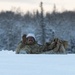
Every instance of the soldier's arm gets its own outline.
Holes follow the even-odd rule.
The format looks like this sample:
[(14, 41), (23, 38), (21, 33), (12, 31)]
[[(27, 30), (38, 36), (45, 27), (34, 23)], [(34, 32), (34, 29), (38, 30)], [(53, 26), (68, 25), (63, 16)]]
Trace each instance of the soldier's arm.
[(51, 43), (48, 47), (48, 49), (52, 50), (55, 46), (55, 44), (56, 43), (52, 42)]
[(60, 45), (60, 43), (58, 41), (57, 44), (56, 44), (54, 49), (53, 50), (53, 51), (58, 52)]

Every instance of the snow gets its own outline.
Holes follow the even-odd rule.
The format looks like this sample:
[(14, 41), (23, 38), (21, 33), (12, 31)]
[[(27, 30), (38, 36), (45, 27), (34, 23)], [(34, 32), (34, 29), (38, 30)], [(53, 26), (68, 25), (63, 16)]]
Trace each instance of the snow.
[(57, 54), (59, 55), (55, 54), (15, 54), (15, 52), (9, 51), (5, 50), (7, 51), (2, 50), (1, 52), (0, 50), (0, 75), (75, 75), (75, 54), (63, 54), (65, 55), (61, 54)]

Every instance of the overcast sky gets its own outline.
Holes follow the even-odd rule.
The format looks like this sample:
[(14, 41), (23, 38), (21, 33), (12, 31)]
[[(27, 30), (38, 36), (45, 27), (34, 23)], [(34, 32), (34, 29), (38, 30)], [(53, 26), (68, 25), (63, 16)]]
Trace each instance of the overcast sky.
[(3, 10), (12, 10), (15, 8), (13, 7), (20, 8), (22, 9), (20, 10), (25, 12), (29, 10), (29, 11), (33, 11), (34, 9), (34, 12), (37, 8), (39, 11), (39, 5), (41, 1), (43, 2), (44, 7), (44, 11), (52, 11), (53, 7), (53, 6), (55, 3), (58, 11), (70, 10), (74, 10), (75, 8), (75, 0), (4, 0), (0, 0), (0, 11)]

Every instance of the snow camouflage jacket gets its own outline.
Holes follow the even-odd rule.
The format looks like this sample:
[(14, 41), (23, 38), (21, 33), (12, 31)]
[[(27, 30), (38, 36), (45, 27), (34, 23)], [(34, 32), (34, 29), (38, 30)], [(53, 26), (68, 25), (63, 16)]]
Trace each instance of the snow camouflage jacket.
[(26, 44), (23, 44), (22, 40), (18, 45), (15, 51), (16, 51), (16, 54), (19, 54), (22, 49), (23, 51), (23, 47), (24, 48)]
[(24, 45), (23, 45), (21, 41), (18, 45), (18, 47), (16, 49), (16, 54), (39, 54), (43, 52), (45, 46), (42, 46), (36, 43), (32, 45), (26, 45), (28, 44)]

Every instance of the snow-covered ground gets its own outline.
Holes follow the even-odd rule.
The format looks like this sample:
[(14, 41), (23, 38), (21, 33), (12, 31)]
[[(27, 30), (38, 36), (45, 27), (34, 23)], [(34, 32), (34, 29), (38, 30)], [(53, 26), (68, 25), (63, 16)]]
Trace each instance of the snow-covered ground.
[(62, 55), (58, 54), (59, 55), (53, 54), (55, 55), (51, 54), (50, 55), (48, 54), (15, 54), (15, 52), (9, 51), (0, 51), (0, 75), (75, 75), (75, 55), (73, 54), (66, 54), (64, 55), (60, 54)]

